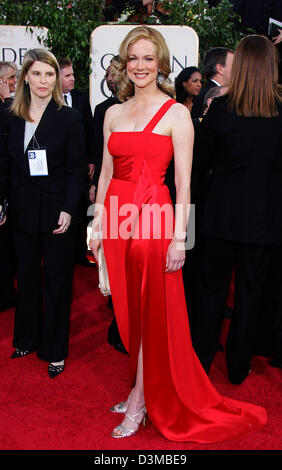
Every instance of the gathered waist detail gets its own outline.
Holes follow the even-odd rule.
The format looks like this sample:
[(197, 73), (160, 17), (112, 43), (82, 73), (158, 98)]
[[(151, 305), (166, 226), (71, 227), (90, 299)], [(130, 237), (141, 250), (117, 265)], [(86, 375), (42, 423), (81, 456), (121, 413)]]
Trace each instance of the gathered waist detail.
[[(111, 180), (112, 183), (116, 182), (118, 183), (123, 182), (131, 185), (135, 185), (139, 184), (139, 179), (135, 179), (137, 180), (131, 178), (131, 179), (124, 177), (117, 177), (113, 176)], [(167, 186), (164, 181), (157, 181), (151, 183), (151, 186), (156, 186), (161, 188), (162, 187), (166, 187), (167, 189)]]

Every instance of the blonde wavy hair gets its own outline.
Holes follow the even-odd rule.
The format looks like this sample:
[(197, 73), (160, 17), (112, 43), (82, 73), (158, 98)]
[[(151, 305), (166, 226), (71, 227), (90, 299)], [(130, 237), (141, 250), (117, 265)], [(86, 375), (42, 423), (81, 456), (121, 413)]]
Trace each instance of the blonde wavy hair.
[(45, 49), (32, 49), (26, 52), (17, 84), (15, 95), (12, 105), (10, 107), (10, 111), (15, 115), (28, 121), (32, 121), (29, 111), (31, 100), (29, 86), (25, 84), (25, 77), (30, 67), (37, 61), (43, 62), (51, 66), (55, 69), (56, 77), (56, 82), (52, 94), (53, 98), (60, 108), (65, 104), (63, 99), (61, 85), (60, 70), (58, 62), (55, 56), (49, 51)]
[(126, 72), (126, 68), (128, 60), (128, 51), (130, 46), (140, 39), (145, 39), (151, 41), (156, 47), (159, 67), (159, 71), (163, 74), (164, 80), (161, 84), (157, 82), (158, 88), (169, 96), (174, 97), (174, 87), (169, 78), (169, 74), (171, 73), (170, 62), (170, 53), (164, 38), (157, 30), (147, 26), (139, 26), (130, 31), (121, 43), (119, 50), (119, 61), (114, 79), (118, 81), (118, 98), (122, 103), (134, 95), (134, 84), (129, 79)]

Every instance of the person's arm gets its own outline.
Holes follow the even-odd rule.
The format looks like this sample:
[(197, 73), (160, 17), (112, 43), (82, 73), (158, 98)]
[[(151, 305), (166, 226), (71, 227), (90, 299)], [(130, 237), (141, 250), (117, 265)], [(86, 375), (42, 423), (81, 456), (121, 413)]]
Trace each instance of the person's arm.
[(114, 107), (110, 107), (107, 111), (105, 115), (104, 124), (104, 146), (103, 155), (102, 166), (98, 183), (97, 191), (94, 209), (94, 217), (92, 225), (92, 233), (90, 242), (89, 246), (94, 255), (94, 256), (97, 261), (97, 252), (99, 247), (101, 243), (102, 235), (102, 222), (103, 210), (104, 202), (107, 190), (111, 180), (113, 172), (113, 161), (112, 157), (109, 152), (107, 144), (111, 133), (110, 124), (112, 117)]
[(94, 174), (95, 168), (95, 167), (94, 163), (88, 163), (88, 175), (90, 179), (92, 179)]
[(175, 175), (176, 198), (175, 217), (175, 226), (173, 238), (167, 250), (166, 267), (166, 272), (171, 272), (176, 271), (182, 267), (185, 261), (185, 246), (186, 232), (189, 214), (190, 202), (190, 184), (193, 155), (194, 129), (190, 114), (187, 108), (182, 105), (178, 104), (173, 106), (172, 125), (172, 139), (174, 151)]
[(83, 196), (85, 183), (85, 177), (87, 173), (87, 161), (81, 156), (85, 155), (85, 133), (81, 117), (77, 110), (73, 110), (73, 115), (70, 119), (70, 124), (68, 130), (68, 134), (66, 150), (66, 181), (67, 179), (65, 198), (63, 206), (58, 219), (58, 227), (52, 231), (55, 234), (60, 234), (66, 231), (70, 225), (72, 216), (77, 212), (80, 203)]

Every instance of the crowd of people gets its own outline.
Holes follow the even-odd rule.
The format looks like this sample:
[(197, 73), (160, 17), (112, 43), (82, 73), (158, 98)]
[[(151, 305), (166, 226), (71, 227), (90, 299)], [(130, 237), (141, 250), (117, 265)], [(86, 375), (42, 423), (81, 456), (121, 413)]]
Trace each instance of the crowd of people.
[[(89, 201), (95, 205), (90, 247), (97, 262), (99, 249), (104, 249), (111, 289), (109, 304), (113, 310), (113, 321), (108, 332), (108, 342), (129, 356), (132, 387), (126, 399), (111, 408), (112, 412), (124, 414), (123, 422), (111, 433), (115, 439), (134, 435), (147, 415), (158, 430), (169, 439), (178, 441), (215, 442), (240, 436), (256, 430), (266, 423), (266, 412), (261, 407), (232, 400), (219, 395), (207, 378), (214, 356), (222, 348), (220, 334), (230, 292), (234, 288), (226, 353), (228, 376), (232, 384), (241, 384), (251, 372), (252, 354), (262, 354), (270, 357), (272, 366), (282, 367), (282, 301), (280, 291), (282, 276), (282, 220), (280, 214), (282, 199), (282, 111), (276, 46), (266, 36), (254, 34), (244, 36), (235, 51), (222, 46), (208, 50), (200, 67), (186, 67), (171, 84), (169, 51), (162, 35), (151, 27), (136, 27), (126, 36), (106, 72), (105, 79), (112, 96), (96, 106), (92, 116), (88, 95), (76, 89), (73, 65), (69, 58), (57, 58), (45, 49), (27, 51), (19, 76), (14, 63), (0, 63), (0, 242), (3, 255), (0, 267), (0, 311), (15, 306), (15, 314), (12, 359), (21, 358), (34, 351), (47, 362), (49, 377), (54, 378), (63, 372), (68, 352), (73, 270), (74, 262), (95, 269), (96, 264), (88, 260), (87, 232)], [(130, 220), (127, 236), (105, 237), (105, 228), (111, 225), (111, 198), (117, 198), (117, 225), (120, 230), (129, 215), (120, 209), (129, 204), (137, 208)], [(190, 204), (196, 204), (195, 245), (187, 252), (185, 246)], [(156, 207), (168, 206), (168, 230)], [(149, 218), (143, 217), (147, 205), (151, 211)], [(155, 228), (161, 236), (155, 238)]]

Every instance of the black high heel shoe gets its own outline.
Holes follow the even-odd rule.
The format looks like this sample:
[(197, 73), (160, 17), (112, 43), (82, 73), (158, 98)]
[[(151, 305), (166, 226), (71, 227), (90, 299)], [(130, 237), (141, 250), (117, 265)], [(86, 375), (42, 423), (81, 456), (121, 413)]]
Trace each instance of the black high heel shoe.
[(56, 365), (52, 364), (54, 363), (50, 363), (48, 366), (48, 373), (50, 377), (50, 378), (54, 378), (59, 375), (59, 374), (63, 372), (65, 366), (64, 364)]
[(11, 356), (11, 359), (23, 357), (31, 353), (31, 351), (29, 350), (25, 350), (20, 348), (16, 348), (16, 349)]

